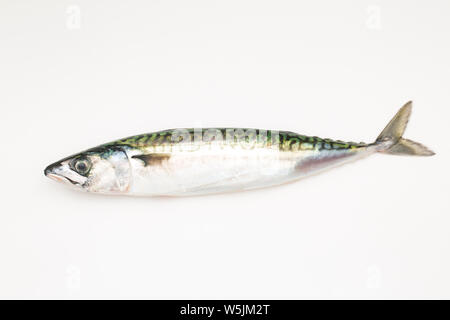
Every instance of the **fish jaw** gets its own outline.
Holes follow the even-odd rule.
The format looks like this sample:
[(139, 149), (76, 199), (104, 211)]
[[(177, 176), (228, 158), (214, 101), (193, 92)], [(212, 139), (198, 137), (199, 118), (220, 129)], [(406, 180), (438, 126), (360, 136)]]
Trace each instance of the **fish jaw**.
[(45, 168), (44, 172), (45, 176), (57, 182), (62, 183), (67, 186), (74, 188), (78, 190), (83, 190), (82, 186), (86, 182), (87, 178), (80, 175), (70, 169), (69, 162), (68, 160), (61, 160), (50, 165)]

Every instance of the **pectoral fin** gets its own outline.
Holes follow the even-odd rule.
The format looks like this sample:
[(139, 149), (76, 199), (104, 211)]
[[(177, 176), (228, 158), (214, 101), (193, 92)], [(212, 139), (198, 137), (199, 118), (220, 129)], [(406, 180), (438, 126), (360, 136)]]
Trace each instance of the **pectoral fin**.
[(170, 158), (170, 154), (166, 153), (151, 153), (149, 154), (135, 155), (131, 157), (137, 159), (138, 159), (144, 162), (144, 166), (152, 165), (157, 164), (161, 164), (162, 161), (167, 160)]

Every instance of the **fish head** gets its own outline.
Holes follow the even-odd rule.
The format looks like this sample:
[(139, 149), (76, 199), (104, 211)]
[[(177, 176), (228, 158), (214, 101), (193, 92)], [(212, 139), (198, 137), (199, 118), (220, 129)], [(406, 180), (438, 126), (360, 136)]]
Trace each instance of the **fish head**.
[(113, 146), (107, 146), (90, 149), (72, 156), (65, 158), (50, 165), (44, 171), (46, 176), (56, 181), (61, 182), (76, 189), (91, 192), (108, 194), (113, 193), (127, 193), (131, 182), (131, 167), (126, 152), (122, 148)]

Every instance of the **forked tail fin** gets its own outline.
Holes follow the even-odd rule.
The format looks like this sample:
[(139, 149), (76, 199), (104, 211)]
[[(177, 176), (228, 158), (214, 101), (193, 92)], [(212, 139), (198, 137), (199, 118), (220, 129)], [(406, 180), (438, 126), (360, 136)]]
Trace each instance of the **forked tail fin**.
[(400, 109), (376, 139), (376, 143), (380, 144), (385, 143), (387, 148), (380, 150), (380, 152), (396, 155), (405, 155), (428, 156), (434, 155), (435, 153), (419, 143), (406, 139), (402, 137), (407, 125), (411, 113), (412, 105), (412, 101), (409, 101)]

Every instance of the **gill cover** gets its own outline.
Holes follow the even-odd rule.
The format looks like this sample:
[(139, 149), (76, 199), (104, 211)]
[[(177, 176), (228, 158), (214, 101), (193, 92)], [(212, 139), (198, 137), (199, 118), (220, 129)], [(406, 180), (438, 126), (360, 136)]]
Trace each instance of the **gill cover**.
[(129, 187), (131, 179), (131, 170), (129, 161), (126, 152), (119, 148), (109, 148), (103, 152), (93, 153), (89, 156), (92, 162), (92, 168), (88, 175), (88, 179), (85, 184), (85, 188), (90, 192), (107, 193), (125, 193)]

